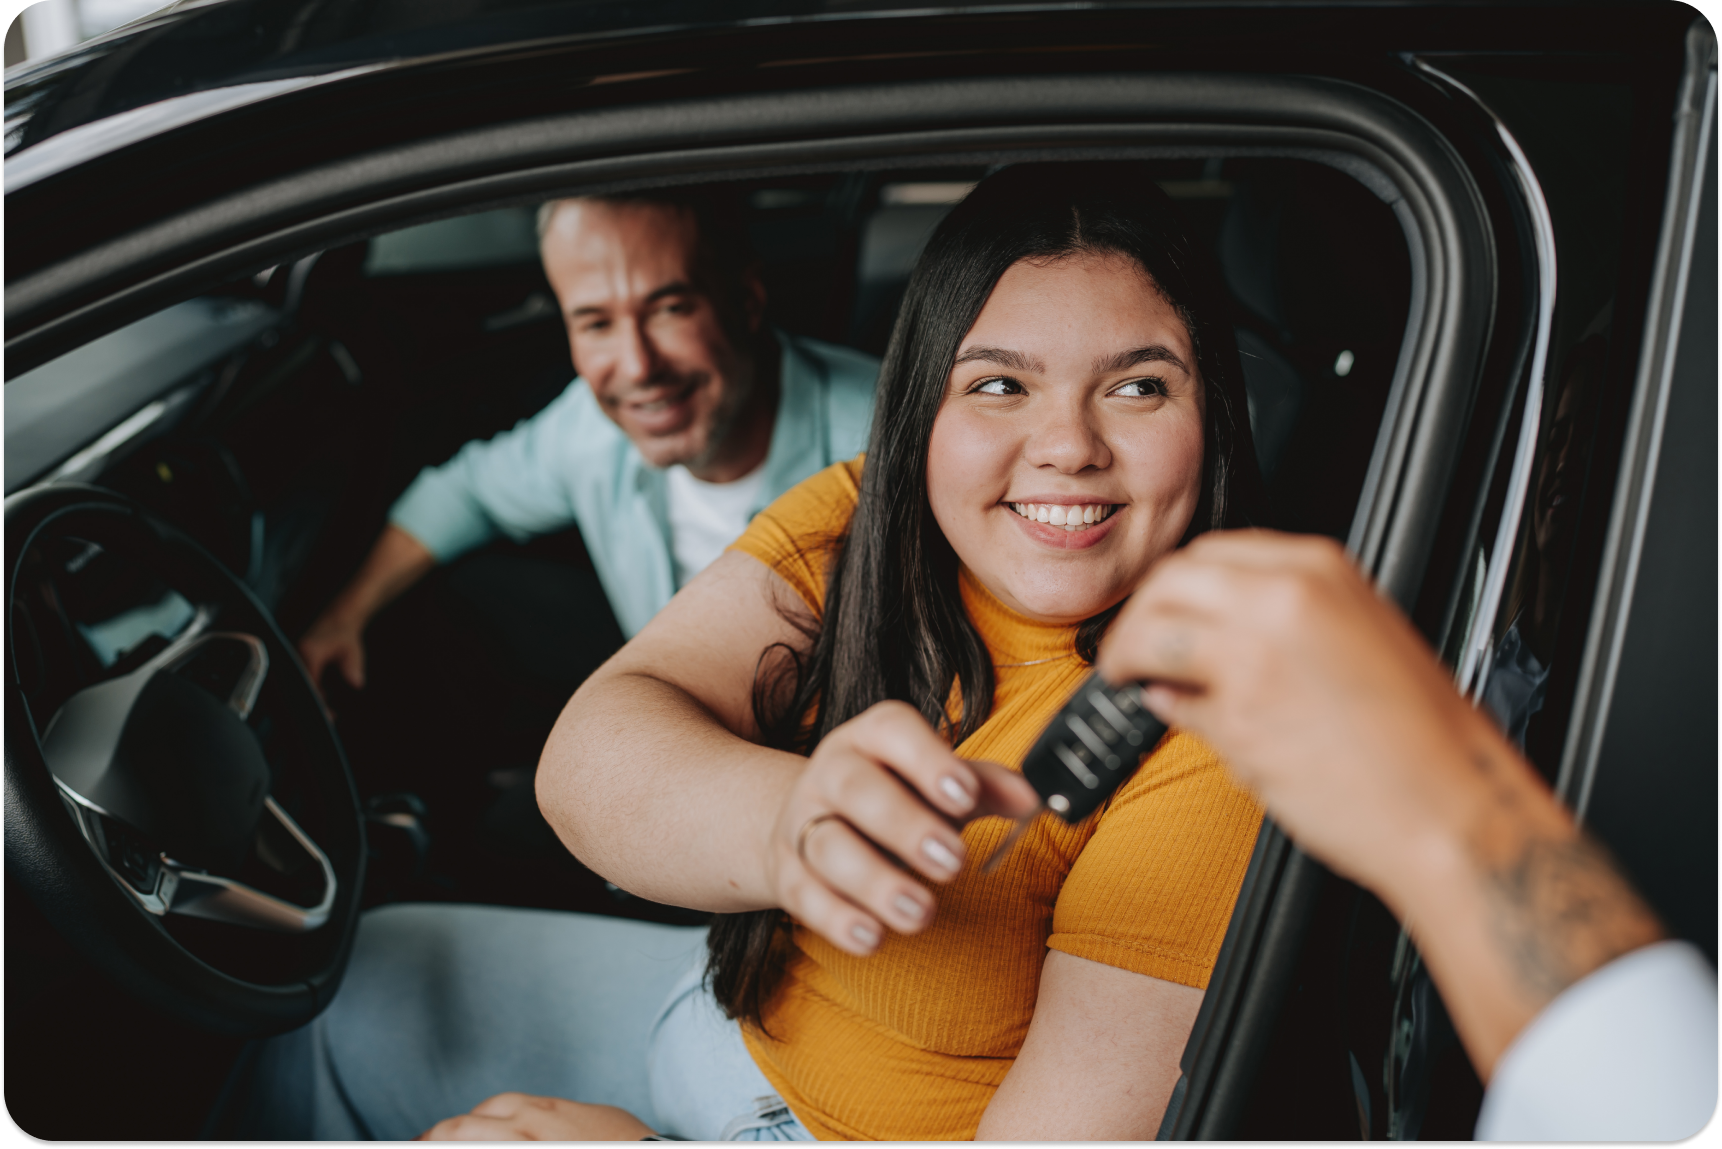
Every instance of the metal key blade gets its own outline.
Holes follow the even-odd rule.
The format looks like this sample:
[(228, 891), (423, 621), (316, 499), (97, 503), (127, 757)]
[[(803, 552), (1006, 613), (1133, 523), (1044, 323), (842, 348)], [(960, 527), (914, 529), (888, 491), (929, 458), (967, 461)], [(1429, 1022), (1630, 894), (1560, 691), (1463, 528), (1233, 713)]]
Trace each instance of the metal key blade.
[(1003, 860), (1019, 840), (1029, 826), (1046, 808), (1044, 802), (1033, 811), (1017, 820), (1016, 824), (1009, 834), (989, 856), (981, 868), (982, 874), (990, 874)]

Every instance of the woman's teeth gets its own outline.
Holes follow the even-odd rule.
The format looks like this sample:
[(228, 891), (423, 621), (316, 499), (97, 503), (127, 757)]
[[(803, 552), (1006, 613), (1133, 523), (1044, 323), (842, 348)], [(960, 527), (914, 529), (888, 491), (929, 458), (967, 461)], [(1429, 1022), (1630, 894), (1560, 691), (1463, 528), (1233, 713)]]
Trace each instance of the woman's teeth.
[(1011, 509), (1025, 518), (1041, 523), (1062, 527), (1068, 531), (1073, 531), (1104, 520), (1112, 514), (1117, 505), (1109, 504), (1072, 505), (1021, 503), (1010, 503)]

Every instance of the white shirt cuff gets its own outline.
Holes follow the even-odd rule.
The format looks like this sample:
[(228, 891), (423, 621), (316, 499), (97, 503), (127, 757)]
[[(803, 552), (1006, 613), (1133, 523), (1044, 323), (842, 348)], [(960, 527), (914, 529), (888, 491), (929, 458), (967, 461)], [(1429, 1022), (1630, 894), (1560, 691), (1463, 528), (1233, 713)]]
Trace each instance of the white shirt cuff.
[(1693, 945), (1670, 940), (1641, 948), (1601, 967), (1557, 996), (1518, 1036), (1499, 1061), (1484, 1100), (1475, 1133), (1478, 1140), (1535, 1141), (1660, 1141), (1684, 1139), (1702, 1129), (1715, 1111), (1718, 1084), (1717, 973)]

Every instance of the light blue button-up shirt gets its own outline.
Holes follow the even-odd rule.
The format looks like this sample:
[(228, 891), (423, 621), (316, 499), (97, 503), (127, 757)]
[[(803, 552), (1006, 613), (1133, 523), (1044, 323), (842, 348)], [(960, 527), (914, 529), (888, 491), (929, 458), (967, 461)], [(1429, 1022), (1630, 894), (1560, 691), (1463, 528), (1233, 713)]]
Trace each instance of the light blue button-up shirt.
[[(577, 524), (622, 631), (632, 638), (677, 591), (671, 547), (665, 471), (647, 464), (627, 436), (602, 411), (589, 386), (579, 377), (539, 413), (488, 440), (469, 442), (446, 463), (425, 469), (390, 510), (390, 521), (420, 541), (443, 563), (502, 534), (519, 541)], [(759, 499), (750, 517), (791, 487), (832, 463), (852, 458), (866, 447), (878, 361), (855, 350), (776, 332), (782, 351), (779, 404)]]

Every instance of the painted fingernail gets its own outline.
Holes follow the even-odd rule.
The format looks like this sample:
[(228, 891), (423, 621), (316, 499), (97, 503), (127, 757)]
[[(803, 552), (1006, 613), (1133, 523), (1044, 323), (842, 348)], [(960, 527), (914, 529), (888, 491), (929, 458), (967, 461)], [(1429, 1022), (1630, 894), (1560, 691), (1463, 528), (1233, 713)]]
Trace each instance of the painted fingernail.
[(974, 799), (954, 776), (945, 776), (939, 780), (939, 786), (943, 793), (964, 812), (973, 807)]
[(893, 900), (893, 905), (901, 915), (908, 919), (919, 922), (926, 912), (919, 902), (905, 894), (897, 894)]
[(924, 840), (922, 846), (923, 853), (936, 865), (952, 873), (956, 872), (960, 867), (961, 863), (959, 858), (946, 846), (936, 838), (929, 837)]
[(870, 950), (878, 945), (880, 940), (879, 934), (864, 924), (854, 924), (849, 931), (853, 939), (864, 947)]

